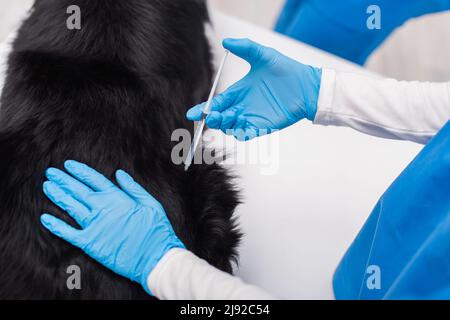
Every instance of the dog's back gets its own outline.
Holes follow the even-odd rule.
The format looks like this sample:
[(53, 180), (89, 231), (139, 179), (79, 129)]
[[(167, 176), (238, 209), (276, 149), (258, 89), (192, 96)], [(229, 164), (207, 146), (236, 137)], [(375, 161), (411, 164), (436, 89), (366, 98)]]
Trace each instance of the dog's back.
[[(62, 168), (64, 160), (73, 159), (87, 163), (112, 179), (115, 169), (124, 169), (162, 202), (177, 233), (188, 248), (220, 269), (230, 272), (239, 235), (235, 230), (231, 216), (238, 200), (227, 173), (217, 165), (196, 165), (188, 173), (171, 161), (171, 133), (178, 128), (187, 128), (192, 131), (192, 124), (185, 120), (186, 108), (205, 99), (210, 86), (211, 73), (209, 48), (203, 32), (208, 13), (202, 0), (37, 0), (31, 15), (22, 26), (10, 57), (6, 82), (1, 101), (0, 124), (0, 298), (71, 298), (122, 299), (146, 297), (144, 291), (137, 285), (112, 273), (90, 259), (77, 249), (51, 235), (40, 225), (39, 216), (47, 211), (76, 226), (68, 217), (49, 202), (42, 193), (45, 169), (51, 166)], [(72, 4), (81, 8), (81, 30), (70, 30), (66, 27), (67, 9)], [(81, 269), (81, 290), (69, 290), (67, 286), (68, 268), (74, 265)]]

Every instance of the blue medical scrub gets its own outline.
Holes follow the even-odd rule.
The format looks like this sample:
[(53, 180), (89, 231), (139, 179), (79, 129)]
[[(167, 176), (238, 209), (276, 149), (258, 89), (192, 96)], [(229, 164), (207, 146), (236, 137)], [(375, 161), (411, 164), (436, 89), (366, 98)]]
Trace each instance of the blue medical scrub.
[[(392, 32), (411, 18), (450, 9), (450, 0), (437, 0), (431, 1), (423, 0), (308, 0), (287, 0), (274, 29), (283, 34), (359, 64), (363, 65), (372, 53)], [(378, 7), (377, 11), (372, 10), (374, 5)]]
[(390, 25), (395, 19), (390, 21), (384, 20), (383, 28), (379, 30), (370, 30), (366, 27), (368, 15), (366, 14), (367, 6), (366, 4), (367, 0), (359, 1), (347, 1), (343, 3), (335, 1), (287, 0), (275, 28), (276, 31), (288, 36), (346, 59), (353, 62), (363, 65), (369, 56), (380, 44), (387, 36), (387, 31), (395, 27)]
[(336, 299), (450, 299), (450, 120), (395, 181), (381, 198), (362, 229), (336, 270), (333, 283)]

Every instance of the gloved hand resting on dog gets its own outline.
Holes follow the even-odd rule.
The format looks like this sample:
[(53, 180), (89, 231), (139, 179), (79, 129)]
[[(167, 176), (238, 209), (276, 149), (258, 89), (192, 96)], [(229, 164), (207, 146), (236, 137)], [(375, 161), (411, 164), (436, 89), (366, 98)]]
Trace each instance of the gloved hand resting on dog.
[(66, 161), (65, 168), (71, 175), (54, 168), (50, 168), (45, 172), (49, 181), (44, 183), (44, 192), (50, 200), (70, 215), (80, 225), (81, 229), (74, 228), (51, 215), (45, 214), (41, 216), (42, 224), (52, 233), (78, 247), (93, 258), (118, 274), (140, 283), (148, 293), (152, 294), (147, 285), (147, 280), (149, 275), (163, 256), (173, 248), (181, 248), (185, 247), (175, 234), (162, 205), (130, 176), (122, 170), (116, 171), (116, 178), (120, 188), (98, 172), (86, 165), (73, 161)]

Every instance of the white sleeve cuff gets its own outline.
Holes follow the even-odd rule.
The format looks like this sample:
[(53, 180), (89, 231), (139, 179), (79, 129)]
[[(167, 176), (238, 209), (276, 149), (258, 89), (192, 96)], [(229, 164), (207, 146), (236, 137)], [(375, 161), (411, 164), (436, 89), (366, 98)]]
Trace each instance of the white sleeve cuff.
[(273, 299), (273, 297), (257, 287), (245, 284), (238, 278), (221, 271), (213, 267), (187, 250), (181, 249), (172, 249), (164, 256), (151, 273), (147, 280), (148, 289), (158, 298), (162, 300), (266, 300)]
[(336, 79), (336, 71), (329, 69), (324, 68), (322, 71), (321, 84), (319, 94), (317, 113), (313, 122), (314, 124), (327, 125), (333, 124), (333, 102), (334, 94)]
[(147, 285), (149, 289), (154, 295), (160, 299), (163, 296), (162, 291), (161, 279), (162, 281), (164, 279), (163, 275), (168, 272), (170, 273), (170, 270), (168, 270), (173, 263), (177, 263), (177, 260), (183, 260), (182, 256), (188, 252), (185, 249), (174, 248), (165, 254), (150, 274), (147, 279)]

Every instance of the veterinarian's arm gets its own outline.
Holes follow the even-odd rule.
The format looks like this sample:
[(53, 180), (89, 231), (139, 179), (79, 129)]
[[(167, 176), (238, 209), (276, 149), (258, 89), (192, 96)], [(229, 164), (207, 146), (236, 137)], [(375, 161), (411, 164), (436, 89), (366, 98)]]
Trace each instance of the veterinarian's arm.
[(450, 117), (450, 83), (436, 83), (399, 81), (392, 79), (379, 79), (361, 75), (324, 69), (322, 75), (321, 89), (314, 123), (323, 125), (346, 126), (368, 134), (385, 138), (408, 140), (425, 144), (443, 127)]
[(161, 299), (267, 299), (271, 297), (260, 290), (216, 269), (186, 250), (184, 245), (176, 235), (161, 204), (127, 174), (119, 169), (115, 175), (120, 188), (98, 172), (84, 164), (73, 161), (66, 161), (65, 168), (71, 175), (54, 168), (47, 169), (46, 174), (49, 181), (44, 183), (44, 192), (51, 201), (69, 214), (79, 225), (81, 229), (73, 228), (61, 220), (48, 214), (42, 215), (41, 220), (43, 225), (54, 234), (78, 247), (91, 257), (118, 274), (141, 284), (147, 292)]
[(148, 286), (158, 299), (169, 300), (270, 300), (275, 298), (257, 287), (243, 283), (243, 281), (238, 278), (223, 272), (213, 267), (187, 250), (179, 249), (171, 249), (161, 260), (150, 275), (148, 279)]
[[(285, 56), (271, 48), (264, 47), (249, 40), (225, 39), (224, 47), (251, 64), (251, 71), (242, 79), (214, 99), (212, 105), (212, 111), (206, 119), (208, 127), (215, 129), (220, 129), (226, 133), (234, 135), (238, 140), (246, 140), (287, 127), (305, 118), (317, 124), (326, 125), (347, 126), (371, 135), (387, 138), (409, 140), (425, 144), (450, 119), (450, 83), (434, 83), (404, 82), (391, 79), (379, 79), (367, 76), (324, 69), (319, 69), (304, 65)], [(186, 117), (191, 120), (198, 120), (202, 117), (203, 103), (190, 109)]]

